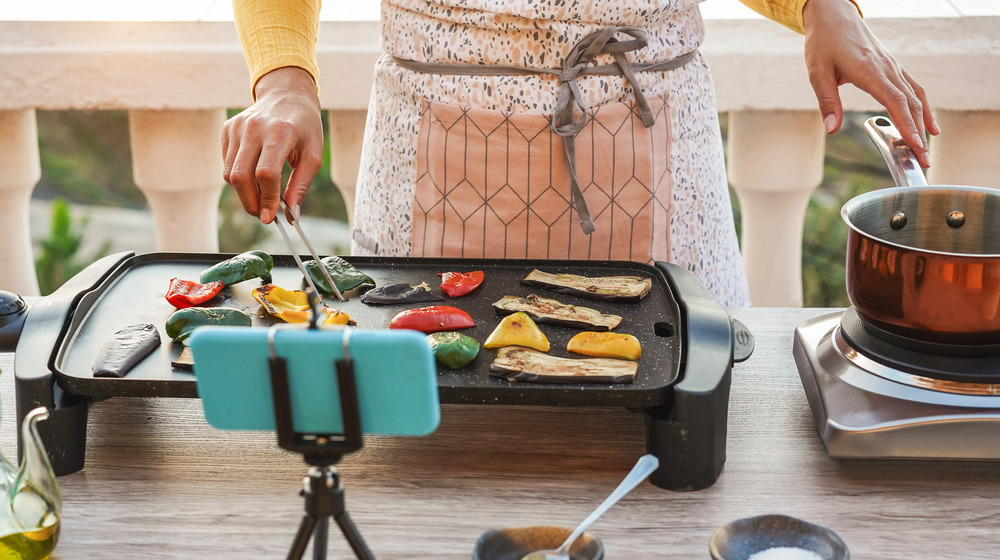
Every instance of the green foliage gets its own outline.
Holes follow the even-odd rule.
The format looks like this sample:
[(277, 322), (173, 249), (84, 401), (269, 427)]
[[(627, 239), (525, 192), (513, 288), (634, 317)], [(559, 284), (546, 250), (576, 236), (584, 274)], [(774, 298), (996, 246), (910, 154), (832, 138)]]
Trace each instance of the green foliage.
[(808, 214), (810, 218), (806, 220), (803, 234), (802, 263), (803, 299), (805, 307), (828, 307), (848, 305), (845, 289), (846, 230), (840, 218), (839, 208), (822, 205), (814, 199), (809, 202)]
[(49, 236), (41, 242), (41, 251), (35, 263), (41, 295), (48, 295), (92, 262), (108, 254), (110, 243), (106, 243), (91, 258), (76, 259), (82, 242), (82, 231), (87, 221), (85, 217), (78, 226), (74, 223), (69, 204), (62, 198), (53, 200), (52, 209), (52, 219)]
[(268, 238), (269, 232), (260, 221), (245, 212), (234, 189), (227, 186), (223, 191), (220, 203), (219, 247), (221, 252), (228, 253), (239, 253), (259, 246), (261, 242)]
[(146, 208), (143, 194), (133, 184), (127, 110), (113, 111), (37, 111), (42, 178), (33, 195), (40, 198), (62, 197), (72, 203), (133, 208)]

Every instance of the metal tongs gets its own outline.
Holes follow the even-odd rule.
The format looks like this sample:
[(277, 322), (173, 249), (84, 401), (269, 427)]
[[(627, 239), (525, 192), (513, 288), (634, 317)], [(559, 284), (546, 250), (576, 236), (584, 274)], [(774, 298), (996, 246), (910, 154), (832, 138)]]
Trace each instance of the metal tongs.
[[(339, 301), (346, 301), (315, 251), (308, 240), (304, 232), (285, 204), (284, 200), (279, 200), (279, 207), (289, 224), (293, 226), (296, 231), (325, 278), (332, 288), (334, 294)], [(321, 293), (317, 288), (312, 279), (306, 270), (302, 261), (293, 247), (290, 239), (284, 228), (280, 223), (280, 216), (275, 216), (273, 222), (276, 226), (298, 267), (312, 290), (319, 298)]]

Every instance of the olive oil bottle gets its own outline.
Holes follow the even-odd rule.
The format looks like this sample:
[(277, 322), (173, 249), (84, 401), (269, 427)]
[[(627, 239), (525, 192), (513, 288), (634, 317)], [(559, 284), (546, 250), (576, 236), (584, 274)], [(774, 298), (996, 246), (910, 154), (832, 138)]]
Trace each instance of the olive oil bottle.
[(0, 560), (22, 560), (26, 559), (39, 560), (45, 560), (49, 558), (57, 543), (59, 532), (59, 521), (54, 519), (52, 524), (39, 530), (6, 534), (0, 538)]
[(50, 557), (57, 543), (60, 527), (61, 495), (53, 472), (37, 430), (37, 423), (49, 416), (45, 408), (36, 408), (26, 415), (21, 427), (23, 455), (20, 468), (16, 469), (0, 455), (0, 560), (44, 560)]

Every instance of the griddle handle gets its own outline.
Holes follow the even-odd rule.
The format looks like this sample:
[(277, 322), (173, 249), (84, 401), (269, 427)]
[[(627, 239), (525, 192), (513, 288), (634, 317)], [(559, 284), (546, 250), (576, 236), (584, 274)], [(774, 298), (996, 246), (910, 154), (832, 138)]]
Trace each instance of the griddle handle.
[(678, 491), (693, 491), (711, 486), (718, 478), (725, 462), (729, 396), (736, 338), (743, 338), (738, 354), (748, 356), (753, 346), (753, 337), (741, 323), (737, 329), (728, 314), (695, 276), (684, 268), (669, 263), (657, 262), (656, 267), (663, 271), (680, 308), (681, 358), (680, 380), (673, 386), (672, 401), (647, 410), (647, 449), (661, 460), (661, 466), (650, 478), (652, 483), (662, 488)]
[[(57, 384), (50, 363), (50, 355), (55, 346), (76, 299), (80, 294), (93, 289), (134, 252), (124, 252), (100, 258), (49, 295), (32, 301), (18, 339), (14, 365), (17, 425), (19, 426), (29, 411), (39, 406), (49, 408), (50, 418), (39, 425), (39, 432), (55, 474), (61, 476), (77, 472), (84, 467), (85, 460), (88, 399), (65, 391)], [(18, 430), (18, 457), (21, 453), (22, 443)]]

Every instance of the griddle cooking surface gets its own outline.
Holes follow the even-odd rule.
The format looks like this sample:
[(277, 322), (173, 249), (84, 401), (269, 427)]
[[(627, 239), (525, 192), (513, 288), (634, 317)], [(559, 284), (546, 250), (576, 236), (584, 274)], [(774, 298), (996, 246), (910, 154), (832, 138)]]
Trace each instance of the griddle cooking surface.
[[(553, 384), (512, 382), (488, 375), (497, 349), (481, 349), (476, 359), (464, 369), (452, 371), (438, 366), (441, 402), (648, 407), (667, 402), (670, 387), (678, 378), (680, 356), (679, 310), (666, 278), (658, 268), (640, 263), (477, 259), (425, 259), (378, 257), (344, 257), (382, 286), (402, 282), (414, 285), (425, 282), (440, 295), (440, 272), (483, 270), (487, 280), (472, 294), (430, 303), (373, 306), (362, 303), (357, 289), (344, 294), (350, 301), (340, 302), (331, 296), (324, 296), (326, 306), (348, 312), (359, 328), (387, 328), (391, 318), (401, 310), (429, 305), (452, 305), (470, 313), (478, 326), (460, 331), (483, 343), (503, 316), (491, 306), (504, 295), (525, 296), (532, 293), (622, 316), (624, 321), (613, 332), (629, 333), (639, 338), (644, 352), (633, 384)], [(163, 298), (172, 277), (197, 281), (203, 270), (233, 255), (153, 253), (128, 257), (94, 290), (80, 295), (49, 361), (63, 388), (73, 393), (93, 397), (132, 396), (197, 397), (194, 374), (170, 366), (184, 347), (166, 337), (164, 324), (175, 308)], [(653, 278), (651, 294), (634, 304), (596, 301), (521, 284), (521, 280), (534, 268), (554, 273), (570, 273), (588, 276), (633, 275)], [(149, 323), (158, 328), (163, 344), (123, 378), (94, 378), (91, 369), (100, 347), (117, 330), (134, 323)], [(206, 305), (239, 308), (253, 317), (254, 326), (270, 326), (279, 320), (267, 315), (250, 294), (261, 282), (252, 280), (226, 287), (220, 295)], [(287, 289), (304, 289), (304, 281), (291, 255), (274, 255), (273, 283)], [(552, 344), (551, 355), (572, 356), (564, 350), (569, 339), (580, 329), (544, 324), (538, 324)]]

